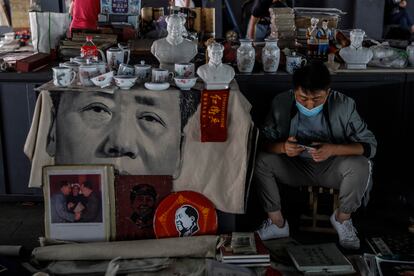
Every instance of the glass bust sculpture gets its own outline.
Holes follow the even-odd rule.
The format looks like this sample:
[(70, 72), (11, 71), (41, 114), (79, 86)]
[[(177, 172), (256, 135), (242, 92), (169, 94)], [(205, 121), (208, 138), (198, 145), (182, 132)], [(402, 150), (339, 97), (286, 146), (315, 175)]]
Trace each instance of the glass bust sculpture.
[(183, 36), (186, 32), (185, 26), (184, 26), (186, 19), (178, 14), (174, 14), (166, 17), (167, 27), (168, 34), (166, 38), (159, 39), (153, 42), (151, 49), (151, 53), (157, 58), (160, 63), (160, 68), (167, 69), (170, 71), (174, 71), (174, 63), (188, 63), (196, 56), (197, 52), (197, 44), (184, 38)]
[(353, 29), (350, 34), (351, 45), (340, 50), (339, 54), (346, 64), (347, 69), (366, 69), (368, 62), (372, 59), (373, 55), (372, 50), (368, 48), (362, 47), (362, 43), (364, 38), (365, 32), (360, 29)]
[(208, 52), (209, 62), (199, 67), (197, 71), (198, 76), (204, 81), (206, 89), (212, 90), (225, 89), (229, 88), (229, 84), (233, 79), (235, 75), (234, 69), (230, 66), (222, 63), (223, 52), (224, 50), (224, 46), (220, 44), (215, 42), (208, 46)]

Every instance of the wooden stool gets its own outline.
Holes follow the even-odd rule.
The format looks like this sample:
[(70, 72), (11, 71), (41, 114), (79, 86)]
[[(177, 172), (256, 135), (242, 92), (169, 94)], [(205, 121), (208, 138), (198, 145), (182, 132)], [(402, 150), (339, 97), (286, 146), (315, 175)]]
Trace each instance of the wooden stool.
[[(332, 213), (337, 209), (339, 205), (338, 198), (339, 194), (339, 190), (331, 188), (327, 188), (314, 186), (309, 186), (307, 187), (309, 194), (309, 208), (311, 212), (312, 216), (302, 215), (300, 220), (307, 222), (311, 221), (311, 226), (301, 226), (299, 230), (317, 232), (331, 233), (335, 233), (335, 230), (331, 227), (330, 220), (330, 215), (326, 215), (318, 213), (318, 196), (324, 194), (329, 194), (333, 200)], [(324, 227), (320, 225), (322, 221), (326, 223), (324, 224), (330, 225)]]

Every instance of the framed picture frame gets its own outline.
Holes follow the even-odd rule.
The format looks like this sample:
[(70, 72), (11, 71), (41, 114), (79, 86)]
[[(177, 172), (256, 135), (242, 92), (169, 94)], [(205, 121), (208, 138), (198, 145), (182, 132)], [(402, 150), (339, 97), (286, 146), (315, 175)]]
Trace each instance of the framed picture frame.
[(120, 175), (115, 177), (115, 207), (115, 219), (113, 223), (111, 232), (115, 235), (115, 240), (130, 240), (156, 238), (153, 227), (154, 215), (159, 203), (172, 192), (173, 182), (172, 176), (168, 175)]
[(111, 207), (114, 196), (114, 171), (111, 165), (67, 165), (63, 166), (47, 166), (43, 168), (43, 187), (45, 207), (45, 234), (47, 238), (72, 241), (88, 242), (95, 241), (108, 241), (111, 237), (111, 218), (113, 214)]

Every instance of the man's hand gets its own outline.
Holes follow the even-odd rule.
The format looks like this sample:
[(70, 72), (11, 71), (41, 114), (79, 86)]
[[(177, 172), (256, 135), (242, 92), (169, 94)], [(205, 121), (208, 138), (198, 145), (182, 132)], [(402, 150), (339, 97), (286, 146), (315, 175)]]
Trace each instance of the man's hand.
[[(320, 162), (325, 160), (332, 156), (334, 156), (337, 145), (333, 144), (317, 144), (318, 145), (318, 148), (308, 150), (309, 153), (312, 157), (315, 162)], [(313, 144), (313, 145), (317, 145), (315, 144)]]
[(69, 202), (67, 205), (67, 207), (69, 210), (73, 208), (74, 207), (74, 203), (73, 202)]
[(287, 156), (292, 157), (298, 156), (300, 153), (304, 151), (304, 148), (296, 144), (297, 140), (292, 136), (288, 138), (288, 139), (284, 144), (284, 152), (285, 152)]
[(79, 221), (81, 217), (81, 212), (75, 212), (75, 221)]

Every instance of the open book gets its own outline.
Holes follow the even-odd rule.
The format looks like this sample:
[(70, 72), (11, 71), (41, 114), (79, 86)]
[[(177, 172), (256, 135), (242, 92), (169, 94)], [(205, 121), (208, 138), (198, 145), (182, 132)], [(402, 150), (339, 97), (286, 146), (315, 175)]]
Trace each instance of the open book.
[(330, 243), (326, 244), (306, 245), (295, 246), (287, 248), (288, 254), (292, 259), (297, 269), (302, 272), (309, 274), (316, 273), (325, 273), (340, 274), (351, 273), (355, 272), (354, 268), (347, 258), (341, 253), (334, 243)]

